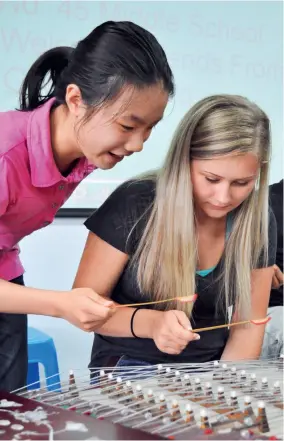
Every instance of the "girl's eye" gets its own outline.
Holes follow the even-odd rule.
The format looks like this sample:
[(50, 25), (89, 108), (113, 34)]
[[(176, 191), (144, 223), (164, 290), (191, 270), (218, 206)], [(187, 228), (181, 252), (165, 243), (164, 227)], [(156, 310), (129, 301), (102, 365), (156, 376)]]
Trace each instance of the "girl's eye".
[(129, 131), (135, 130), (134, 129), (134, 127), (123, 125), (121, 123), (121, 126), (124, 130)]
[(206, 180), (211, 183), (217, 183), (220, 181), (217, 179), (206, 177)]
[(244, 186), (248, 185), (248, 182), (235, 182), (235, 185), (240, 186)]

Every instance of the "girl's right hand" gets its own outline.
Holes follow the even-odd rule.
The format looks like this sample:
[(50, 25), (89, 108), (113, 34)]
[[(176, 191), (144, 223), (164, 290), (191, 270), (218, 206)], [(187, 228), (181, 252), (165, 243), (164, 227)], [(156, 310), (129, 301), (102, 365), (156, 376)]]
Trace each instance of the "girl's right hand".
[(284, 277), (282, 272), (278, 266), (276, 265), (274, 265), (273, 267), (274, 273), (273, 271), (272, 288), (274, 289), (278, 289), (283, 285)]
[(102, 297), (90, 288), (76, 288), (68, 292), (60, 293), (57, 299), (58, 311), (59, 311), (58, 315), (72, 324), (87, 332), (92, 332), (99, 328), (112, 316), (115, 311), (114, 303), (113, 302)]
[(199, 340), (200, 338), (199, 334), (193, 333), (189, 319), (183, 311), (171, 310), (158, 315), (152, 327), (152, 337), (158, 349), (163, 352), (170, 354), (180, 354), (191, 341)]

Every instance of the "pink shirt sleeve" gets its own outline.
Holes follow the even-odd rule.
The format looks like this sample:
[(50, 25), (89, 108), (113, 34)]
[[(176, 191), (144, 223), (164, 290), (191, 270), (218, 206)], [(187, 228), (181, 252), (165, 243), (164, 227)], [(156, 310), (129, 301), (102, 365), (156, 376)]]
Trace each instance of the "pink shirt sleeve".
[(6, 211), (10, 201), (9, 193), (9, 187), (8, 180), (9, 182), (8, 175), (8, 166), (7, 162), (4, 157), (0, 157), (0, 218)]

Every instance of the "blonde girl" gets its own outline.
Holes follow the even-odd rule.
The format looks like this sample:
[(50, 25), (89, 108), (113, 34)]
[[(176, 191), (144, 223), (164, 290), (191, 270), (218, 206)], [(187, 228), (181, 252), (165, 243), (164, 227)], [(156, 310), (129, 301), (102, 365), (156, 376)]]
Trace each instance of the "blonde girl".
[(228, 307), (233, 309), (233, 320), (266, 317), (274, 263), (276, 242), (276, 228), (275, 219), (268, 206), (268, 174), (271, 144), (269, 119), (258, 106), (242, 96), (218, 95), (203, 99), (192, 107), (179, 124), (163, 166), (159, 170), (123, 184), (105, 202), (84, 224), (90, 231), (75, 282), (74, 287), (89, 286), (102, 296), (121, 304), (137, 303), (198, 294), (197, 300), (192, 304), (175, 301), (139, 308), (126, 307), (117, 309), (113, 316), (98, 330), (94, 342), (90, 367), (114, 364), (135, 364), (177, 362), (204, 362), (216, 359), (254, 359), (260, 356), (265, 326), (243, 326), (213, 330), (196, 335), (191, 329), (228, 323)]

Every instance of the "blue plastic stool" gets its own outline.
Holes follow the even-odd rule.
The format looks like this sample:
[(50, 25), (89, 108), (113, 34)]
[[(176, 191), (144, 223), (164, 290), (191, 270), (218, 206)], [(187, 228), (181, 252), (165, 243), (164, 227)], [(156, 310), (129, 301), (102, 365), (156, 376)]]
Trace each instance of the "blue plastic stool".
[(28, 327), (28, 367), (27, 384), (29, 390), (41, 388), (40, 387), (39, 362), (44, 366), (47, 390), (51, 391), (61, 391), (61, 387), (58, 363), (56, 350), (53, 339), (48, 335), (43, 332), (31, 327)]

